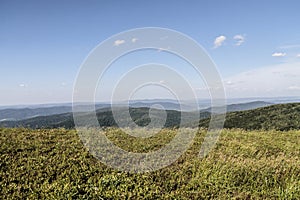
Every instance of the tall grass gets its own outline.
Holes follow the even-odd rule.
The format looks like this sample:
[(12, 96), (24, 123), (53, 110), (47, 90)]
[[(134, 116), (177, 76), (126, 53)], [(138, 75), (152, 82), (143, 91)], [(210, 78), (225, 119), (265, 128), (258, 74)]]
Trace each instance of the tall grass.
[[(199, 130), (193, 144), (175, 163), (158, 171), (136, 174), (121, 172), (108, 167), (92, 157), (84, 147), (75, 131), (62, 129), (35, 130), (21, 129), (0, 129), (0, 198), (5, 199), (120, 199), (128, 198), (139, 199), (143, 198), (150, 199), (204, 199), (208, 198), (223, 199), (233, 198), (240, 199), (300, 199), (300, 131), (246, 131), (235, 129), (223, 131), (215, 148), (207, 157), (200, 159), (198, 153), (205, 134), (205, 130)], [(126, 150), (134, 152), (146, 152), (156, 150), (171, 140), (176, 133), (175, 129), (164, 129), (156, 135), (147, 139), (135, 138), (122, 133), (119, 129), (111, 128), (106, 130), (107, 137), (117, 145)]]

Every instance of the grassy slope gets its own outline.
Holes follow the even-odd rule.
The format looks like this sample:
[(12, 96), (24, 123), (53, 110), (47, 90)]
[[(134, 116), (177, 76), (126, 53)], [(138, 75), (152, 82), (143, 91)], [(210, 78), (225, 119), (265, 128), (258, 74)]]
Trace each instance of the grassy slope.
[[(0, 129), (0, 196), (4, 199), (42, 199), (93, 198), (98, 199), (102, 197), (107, 199), (142, 198), (154, 199), (179, 198), (197, 199), (202, 198), (216, 198), (223, 199), (234, 198), (249, 199), (253, 198), (292, 199), (300, 199), (300, 131), (260, 131), (224, 130), (216, 147), (206, 158), (200, 160), (197, 156), (205, 131), (199, 131), (191, 148), (175, 163), (170, 166), (155, 172), (140, 174), (132, 174), (120, 172), (107, 167), (91, 156), (83, 147), (75, 131), (69, 131), (62, 129), (34, 130), (24, 129)], [(139, 152), (154, 150), (170, 140), (175, 134), (174, 130), (167, 129), (153, 137), (148, 139), (135, 139), (119, 132), (116, 128), (107, 130), (107, 136), (119, 146), (130, 151)]]

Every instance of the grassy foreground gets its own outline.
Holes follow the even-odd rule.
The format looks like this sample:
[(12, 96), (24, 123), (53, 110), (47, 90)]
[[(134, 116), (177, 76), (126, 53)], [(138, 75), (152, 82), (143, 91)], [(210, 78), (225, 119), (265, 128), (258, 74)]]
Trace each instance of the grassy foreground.
[[(205, 158), (201, 159), (197, 157), (205, 133), (204, 129), (199, 131), (190, 149), (178, 160), (170, 166), (157, 171), (139, 174), (133, 174), (117, 171), (106, 166), (91, 156), (84, 147), (75, 131), (62, 129), (34, 130), (18, 128), (20, 129), (0, 129), (0, 199), (7, 199), (123, 199), (127, 198), (138, 199), (204, 199), (208, 198), (225, 199), (231, 198), (242, 199), (300, 199), (300, 131), (260, 131), (224, 130), (215, 149)], [(157, 149), (170, 141), (175, 134), (175, 130), (167, 129), (163, 130), (158, 134), (148, 139), (136, 139), (123, 134), (117, 129), (107, 129), (107, 135), (114, 143), (123, 148), (135, 152), (145, 152)]]

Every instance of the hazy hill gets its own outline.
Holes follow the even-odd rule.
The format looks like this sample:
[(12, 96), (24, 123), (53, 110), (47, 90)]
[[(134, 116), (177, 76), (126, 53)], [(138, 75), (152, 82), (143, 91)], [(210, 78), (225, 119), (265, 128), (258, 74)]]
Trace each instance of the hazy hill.
[[(0, 109), (0, 121), (17, 121), (37, 117), (42, 116), (46, 116), (60, 114), (72, 112), (72, 104), (61, 104), (63, 105), (57, 104), (59, 105), (35, 105), (39, 107), (32, 106), (27, 108), (10, 108)], [(193, 111), (198, 110), (198, 108), (189, 104), (189, 102), (185, 102), (180, 105), (177, 101), (167, 100), (148, 100), (130, 101), (129, 106), (133, 108), (139, 108), (144, 107), (149, 108), (157, 104), (162, 106), (166, 110), (174, 110), (189, 111)], [(255, 102), (241, 103), (231, 104), (226, 107), (228, 112), (234, 111), (247, 110), (270, 105), (272, 104), (262, 101), (253, 101)], [(88, 108), (94, 108), (89, 104), (76, 104), (77, 108), (84, 111), (91, 110)], [(110, 109), (111, 105), (107, 103), (96, 104), (96, 109), (106, 108)], [(120, 103), (115, 105), (120, 107), (124, 107), (125, 103)], [(202, 112), (210, 112), (211, 108), (203, 109)]]
[[(279, 130), (300, 129), (300, 103), (290, 103), (288, 104), (278, 104), (250, 110), (238, 111), (227, 113), (226, 119), (224, 127), (227, 128), (240, 128), (252, 130), (257, 129), (264, 129), (268, 130), (272, 129)], [(40, 116), (28, 119), (16, 121), (4, 121), (0, 122), (0, 127), (19, 127), (42, 128), (55, 128), (59, 127), (74, 128), (73, 113), (68, 113), (46, 116)], [(174, 110), (167, 110), (151, 109), (151, 119), (154, 127), (159, 125), (164, 119), (164, 113), (167, 112), (167, 117), (165, 127), (178, 127), (181, 120), (186, 120), (187, 124), (194, 127), (199, 123), (193, 122), (191, 117), (197, 112), (182, 112)], [(146, 126), (150, 123), (149, 108), (145, 107), (141, 107), (139, 108), (130, 108), (130, 115), (134, 122), (140, 126)], [(112, 112), (110, 108), (97, 109), (97, 116), (99, 123), (102, 127), (106, 127), (117, 126)], [(124, 126), (130, 126), (131, 119), (127, 117), (125, 108), (119, 107), (117, 113)], [(209, 121), (210, 113), (206, 110), (201, 112), (201, 119), (198, 126), (207, 127)], [(87, 113), (81, 113), (82, 120), (84, 120), (88, 126), (91, 115)], [(241, 107), (235, 105), (231, 107), (236, 109)], [(252, 104), (246, 104), (248, 108), (252, 106)]]
[(8, 121), (15, 120), (20, 120), (37, 116), (44, 116), (58, 114), (70, 112), (72, 111), (72, 107), (68, 106), (56, 106), (58, 107), (39, 108), (33, 108), (35, 109), (30, 108), (10, 109), (6, 109), (0, 110), (0, 119), (1, 121), (8, 120)]
[[(273, 105), (273, 103), (271, 103), (263, 101), (253, 101), (251, 102), (239, 103), (231, 104), (227, 105), (227, 112), (239, 111), (248, 110), (254, 109), (267, 106)], [(206, 108), (208, 109), (204, 109), (201, 111), (211, 112), (211, 108)]]
[(129, 103), (130, 107), (137, 108), (144, 107), (148, 107), (148, 108), (153, 106), (158, 105), (162, 106), (165, 110), (178, 110), (189, 111), (196, 110), (199, 108), (191, 106), (190, 106), (186, 104), (182, 104), (170, 102), (135, 102), (133, 103)]
[[(16, 121), (4, 121), (0, 122), (0, 127), (19, 127), (42, 128), (56, 128), (60, 127), (69, 128), (74, 128), (73, 113), (65, 113), (61, 114), (46, 116), (40, 116), (32, 118)], [(152, 121), (154, 127), (158, 126), (164, 119), (164, 113), (166, 112), (167, 116), (166, 120), (165, 127), (175, 127), (180, 125), (181, 118), (186, 121), (190, 121), (190, 117), (198, 113), (194, 112), (182, 112), (174, 110), (167, 110), (151, 109), (151, 117)], [(140, 108), (130, 108), (130, 115), (133, 121), (140, 126), (147, 126), (151, 122), (149, 114), (149, 108), (142, 107)], [(97, 109), (97, 116), (99, 123), (102, 127), (106, 127), (117, 126), (111, 109), (107, 108)], [(130, 126), (131, 119), (126, 116), (126, 109), (121, 107), (116, 111), (123, 124)], [(86, 123), (88, 127), (91, 115), (92, 114), (87, 113), (83, 113), (79, 115)], [(201, 118), (206, 118), (210, 116), (210, 113), (206, 112), (201, 112)]]
[[(0, 109), (0, 121), (15, 121), (32, 118), (41, 116), (45, 116), (54, 115), (72, 112), (72, 105), (66, 105), (68, 104), (61, 106), (60, 105), (47, 107), (42, 105), (39, 105), (42, 107), (16, 108), (10, 108)], [(80, 109), (85, 110), (89, 107), (92, 107), (89, 105), (81, 104), (83, 105), (75, 105)], [(109, 107), (111, 106), (108, 104), (96, 104), (96, 108), (100, 108)]]

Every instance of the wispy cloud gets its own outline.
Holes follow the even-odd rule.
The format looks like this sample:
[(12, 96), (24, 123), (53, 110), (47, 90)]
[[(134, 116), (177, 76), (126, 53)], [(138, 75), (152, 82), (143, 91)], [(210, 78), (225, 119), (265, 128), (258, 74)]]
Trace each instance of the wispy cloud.
[(291, 96), (299, 94), (300, 86), (300, 82), (299, 78), (300, 74), (300, 67), (299, 69), (300, 62), (295, 62), (291, 63), (285, 63), (256, 69), (246, 72), (241, 73), (224, 79), (224, 85), (226, 92), (229, 97), (239, 97), (268, 96)]
[(214, 48), (217, 48), (223, 45), (223, 44), (226, 39), (227, 38), (223, 35), (216, 37), (214, 43)]
[(300, 54), (297, 54), (296, 57), (299, 58), (300, 58)]
[(291, 90), (300, 90), (300, 86), (293, 85), (291, 86), (290, 86), (286, 89)]
[(164, 36), (159, 38), (161, 39), (159, 40), (165, 40), (169, 38), (168, 36)]
[(241, 35), (236, 35), (232, 38), (236, 41), (236, 45), (235, 43), (236, 46), (240, 46), (241, 44), (245, 42), (245, 36)]
[(135, 38), (132, 38), (131, 41), (133, 43), (134, 43), (139, 39)]
[(282, 52), (276, 52), (272, 54), (272, 57), (282, 57), (286, 56), (286, 53)]
[(231, 80), (227, 80), (226, 82), (225, 80), (225, 84), (229, 86), (230, 85), (234, 85), (234, 84)]
[(170, 47), (164, 48), (161, 47), (156, 50), (159, 52), (166, 51), (170, 50)]
[(285, 45), (278, 47), (281, 49), (289, 49), (300, 48), (300, 44), (291, 44), (289, 45)]
[(196, 91), (208, 91), (208, 87), (198, 87), (193, 89)]
[(118, 40), (114, 41), (114, 46), (118, 46), (125, 43), (125, 40)]
[(22, 83), (18, 85), (20, 86), (18, 87), (25, 88), (28, 86), (28, 85), (24, 83)]

